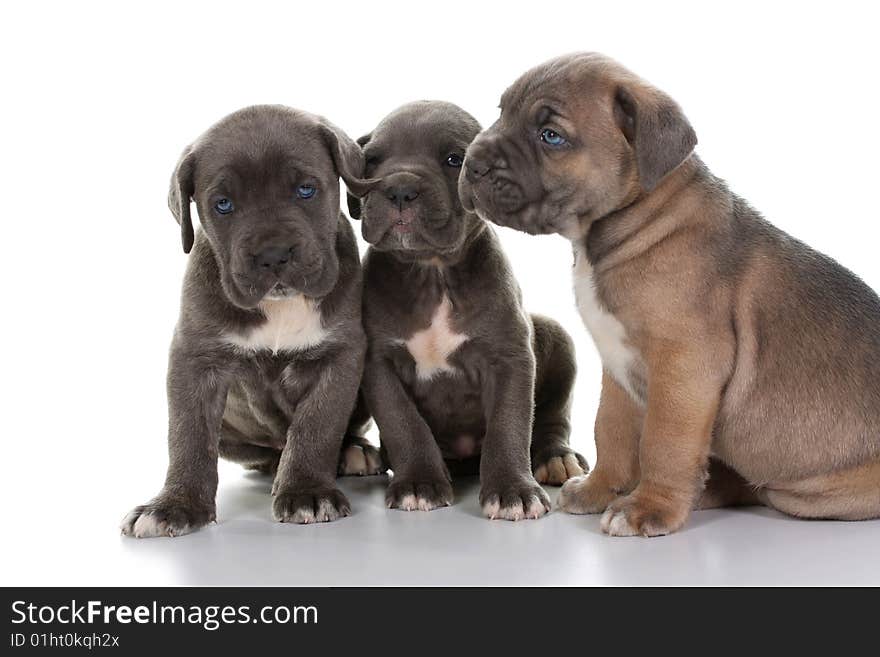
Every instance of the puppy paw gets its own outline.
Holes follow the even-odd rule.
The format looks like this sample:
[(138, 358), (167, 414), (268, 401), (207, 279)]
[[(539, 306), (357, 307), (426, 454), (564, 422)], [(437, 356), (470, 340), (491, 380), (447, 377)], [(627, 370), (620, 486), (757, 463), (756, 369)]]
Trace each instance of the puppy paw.
[(158, 537), (173, 537), (188, 534), (215, 520), (215, 508), (199, 507), (190, 503), (158, 498), (145, 505), (138, 506), (126, 515), (121, 524), (121, 530), (123, 535), (139, 538)]
[(352, 475), (361, 476), (375, 475), (384, 473), (387, 469), (382, 462), (378, 449), (366, 441), (355, 444), (349, 444), (343, 448), (338, 465), (338, 474), (343, 477)]
[(337, 489), (328, 487), (313, 489), (290, 489), (275, 493), (273, 501), (273, 517), (280, 522), (289, 522), (301, 524), (309, 524), (319, 522), (328, 522), (351, 515), (351, 508), (349, 502), (343, 493)]
[(524, 519), (537, 519), (550, 511), (551, 506), (549, 497), (537, 482), (531, 476), (520, 481), (494, 484), (490, 483), (483, 486), (480, 493), (480, 502), (483, 515), (492, 520), (501, 519), (516, 521)]
[(565, 482), (561, 489), (557, 502), (559, 508), (568, 513), (577, 514), (585, 514), (602, 513), (610, 503), (619, 497), (619, 493), (605, 483), (595, 473), (588, 476), (584, 475), (572, 478)]
[(600, 521), (601, 530), (611, 536), (640, 536), (649, 537), (666, 535), (676, 531), (685, 523), (689, 509), (689, 504), (679, 505), (640, 494), (635, 490), (632, 494), (621, 497), (609, 504)]
[(539, 484), (560, 486), (571, 478), (585, 475), (589, 470), (586, 460), (576, 452), (571, 450), (566, 453), (544, 456), (537, 456), (533, 465), (535, 478)]
[(410, 478), (394, 476), (387, 490), (385, 498), (387, 507), (410, 511), (416, 510), (427, 511), (451, 505), (453, 498), (453, 491), (450, 482), (444, 478)]

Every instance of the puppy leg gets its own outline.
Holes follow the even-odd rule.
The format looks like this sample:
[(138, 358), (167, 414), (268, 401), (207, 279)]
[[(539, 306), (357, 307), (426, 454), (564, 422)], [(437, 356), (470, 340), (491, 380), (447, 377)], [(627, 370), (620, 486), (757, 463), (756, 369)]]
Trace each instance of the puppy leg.
[(774, 483), (758, 491), (762, 500), (769, 505), (783, 512), (797, 517), (845, 520), (862, 520), (880, 517), (880, 461), (875, 461), (857, 467), (817, 476), (795, 482), (785, 483)]
[(569, 446), (571, 396), (576, 374), (576, 364), (573, 344), (569, 336), (555, 321), (539, 316), (532, 316), (534, 329), (533, 340), (536, 362), (535, 407), (530, 451), (532, 468), (536, 479), (540, 484), (562, 485), (567, 479), (585, 474), (589, 469), (586, 460)]
[(597, 449), (597, 461), (594, 471), (588, 476), (568, 480), (562, 488), (558, 502), (561, 509), (574, 514), (602, 513), (612, 501), (629, 492), (638, 484), (639, 476), (638, 450), (644, 412), (630, 397), (627, 393), (608, 373), (604, 371), (600, 402), (595, 424), (595, 438)]
[(485, 388), (483, 393), (487, 422), (480, 467), (480, 501), (484, 515), (491, 519), (521, 520), (539, 518), (550, 510), (550, 499), (531, 473), (529, 449), (531, 438), (534, 397), (534, 361), (529, 351), (527, 357), (516, 358), (509, 354), (495, 359), (496, 365), (494, 371), (485, 375)]
[(710, 458), (706, 485), (695, 507), (699, 509), (708, 509), (735, 506), (750, 506), (762, 504), (756, 488), (752, 486), (736, 472), (718, 460)]
[(350, 417), (339, 460), (337, 472), (339, 476), (347, 476), (354, 475), (359, 476), (372, 475), (384, 473), (387, 469), (378, 449), (364, 437), (371, 424), (371, 417), (361, 390), (359, 390), (355, 409)]
[(601, 525), (603, 532), (617, 536), (656, 536), (674, 532), (683, 525), (704, 483), (712, 432), (724, 382), (710, 354), (686, 352), (684, 346), (677, 348), (647, 356), (650, 381), (644, 425), (639, 454), (641, 480), (633, 492), (612, 502), (603, 514)]
[(233, 426), (224, 418), (221, 427), (219, 446), (219, 456), (224, 459), (239, 464), (246, 469), (272, 475), (276, 473), (281, 451), (267, 446), (253, 444), (247, 436)]
[(449, 475), (438, 447), (430, 429), (406, 391), (388, 359), (381, 354), (371, 354), (365, 366), (363, 386), (365, 397), (378, 425), (383, 449), (387, 453), (389, 464), (394, 473), (386, 493), (386, 507), (407, 510), (429, 510), (450, 505), (454, 496)]
[(332, 521), (351, 514), (350, 504), (335, 482), (340, 451), (351, 411), (355, 405), (363, 364), (363, 351), (354, 345), (347, 345), (336, 352), (311, 364), (297, 363), (297, 376), (288, 378), (284, 389), (291, 400), (292, 415), (287, 437), (273, 485), (273, 515), (280, 522), (307, 523)]
[(219, 444), (219, 454), (223, 459), (239, 464), (246, 469), (272, 475), (276, 473), (280, 459), (281, 451), (276, 449), (252, 444), (238, 440), (233, 436), (239, 432), (234, 432), (231, 437), (227, 432), (227, 428), (224, 423)]
[(339, 476), (365, 476), (381, 474), (387, 471), (387, 467), (383, 462), (379, 450), (367, 439), (358, 435), (346, 434), (344, 439), (337, 472)]
[(121, 527), (123, 534), (136, 537), (177, 536), (191, 532), (215, 519), (215, 498), (218, 481), (217, 465), (219, 434), (228, 387), (228, 373), (215, 364), (210, 355), (188, 353), (172, 345), (168, 374), (169, 422), (169, 464), (163, 489), (153, 500), (132, 510), (124, 519)]
[(356, 436), (364, 436), (372, 425), (370, 412), (362, 389), (359, 388), (355, 407), (349, 419), (347, 431), (347, 435)]

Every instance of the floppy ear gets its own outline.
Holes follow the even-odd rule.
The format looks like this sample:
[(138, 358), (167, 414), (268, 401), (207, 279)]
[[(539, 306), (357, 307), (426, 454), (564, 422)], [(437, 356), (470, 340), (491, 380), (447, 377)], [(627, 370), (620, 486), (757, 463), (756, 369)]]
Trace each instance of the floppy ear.
[(366, 193), (362, 177), (365, 166), (363, 153), (360, 147), (340, 129), (328, 121), (322, 119), (320, 126), (325, 142), (332, 156), (337, 173), (352, 193), (357, 194)]
[(678, 104), (668, 96), (652, 88), (639, 89), (634, 93), (621, 85), (615, 95), (614, 114), (620, 128), (635, 152), (641, 185), (645, 191), (650, 191), (669, 173), (684, 161), (691, 153), (697, 142), (697, 136)]
[(194, 192), (194, 179), (195, 157), (192, 145), (188, 146), (184, 151), (179, 160), (171, 179), (168, 197), (168, 205), (174, 217), (180, 226), (183, 249), (187, 254), (191, 251), (194, 241), (194, 231), (191, 218), (190, 207), (192, 196)]
[[(351, 218), (356, 219), (360, 219), (361, 213), (361, 202), (359, 197), (354, 195), (349, 191), (347, 194), (347, 204)], [(356, 140), (356, 144), (360, 147), (363, 147), (371, 138), (371, 133), (362, 136)]]

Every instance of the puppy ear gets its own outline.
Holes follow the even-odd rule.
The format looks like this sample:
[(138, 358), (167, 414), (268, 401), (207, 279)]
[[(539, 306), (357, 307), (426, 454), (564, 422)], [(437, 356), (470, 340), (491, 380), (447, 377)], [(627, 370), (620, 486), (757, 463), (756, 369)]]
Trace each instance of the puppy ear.
[(191, 218), (190, 207), (192, 196), (194, 192), (194, 179), (195, 157), (192, 146), (188, 146), (183, 152), (173, 173), (171, 179), (168, 197), (168, 205), (174, 217), (180, 226), (183, 250), (187, 254), (191, 251), (194, 241), (194, 231)]
[(668, 96), (652, 88), (638, 89), (635, 93), (624, 87), (619, 87), (615, 95), (614, 115), (621, 130), (635, 152), (641, 185), (645, 191), (651, 191), (661, 180), (688, 157), (697, 143), (697, 136), (678, 104)]
[[(357, 220), (360, 219), (361, 213), (361, 201), (359, 197), (354, 195), (351, 192), (347, 192), (347, 203), (349, 214), (352, 218)], [(356, 144), (360, 147), (362, 147), (371, 140), (372, 133), (365, 134), (356, 140)]]
[(361, 195), (366, 192), (362, 178), (365, 166), (364, 157), (361, 147), (350, 138), (340, 129), (325, 119), (322, 119), (320, 127), (327, 146), (332, 156), (337, 173), (351, 192), (357, 195)]

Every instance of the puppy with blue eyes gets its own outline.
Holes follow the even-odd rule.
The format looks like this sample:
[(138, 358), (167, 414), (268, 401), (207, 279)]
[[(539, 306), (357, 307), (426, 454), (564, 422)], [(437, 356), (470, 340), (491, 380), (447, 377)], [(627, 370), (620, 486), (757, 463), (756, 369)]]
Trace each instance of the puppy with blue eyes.
[(592, 475), (567, 482), (559, 495), (560, 507), (571, 513), (602, 513), (601, 530), (612, 536), (659, 536), (681, 529), (692, 509), (761, 503), (797, 517), (857, 520), (880, 517), (880, 297), (852, 272), (772, 225), (710, 172), (694, 151), (698, 137), (680, 106), (672, 98), (611, 59), (598, 53), (571, 53), (529, 69), (502, 94), (500, 118), (471, 144), (459, 183), (463, 204), (487, 220), (531, 234), (561, 234), (572, 242), (574, 287), (578, 307), (603, 362), (602, 391), (594, 430), (598, 459)]
[[(170, 181), (169, 206), (181, 229), (184, 252), (191, 253), (183, 288), (180, 315), (171, 346), (168, 373), (169, 429), (169, 465), (163, 489), (151, 502), (135, 508), (122, 522), (123, 534), (141, 537), (186, 534), (215, 519), (218, 456), (273, 475), (273, 514), (278, 521), (304, 523), (334, 520), (351, 512), (348, 501), (334, 484), (338, 467), (343, 474), (371, 474), (382, 470), (377, 451), (360, 436), (367, 417), (355, 409), (366, 346), (361, 320), (361, 270), (355, 236), (340, 208), (339, 177), (356, 190), (363, 165), (361, 148), (324, 118), (281, 106), (255, 106), (238, 111), (217, 123), (185, 150)], [(195, 234), (189, 210), (195, 200), (202, 229)], [(339, 463), (344, 436), (347, 441)]]
[(371, 245), (364, 261), (364, 326), (369, 341), (362, 392), (379, 428), (381, 443), (394, 474), (386, 494), (386, 506), (408, 510), (429, 510), (452, 503), (451, 473), (480, 473), (480, 503), (486, 517), (514, 520), (540, 517), (550, 509), (549, 499), (539, 483), (559, 484), (588, 470), (584, 459), (569, 447), (569, 402), (575, 375), (573, 344), (561, 327), (547, 318), (529, 316), (523, 310), (519, 288), (492, 228), (460, 204), (456, 185), (467, 146), (481, 130), (476, 120), (453, 104), (427, 101), (405, 105), (386, 117), (373, 132), (359, 140), (365, 152), (364, 184), (348, 198), (352, 217), (362, 219), (362, 235)]

